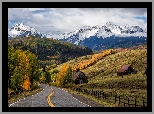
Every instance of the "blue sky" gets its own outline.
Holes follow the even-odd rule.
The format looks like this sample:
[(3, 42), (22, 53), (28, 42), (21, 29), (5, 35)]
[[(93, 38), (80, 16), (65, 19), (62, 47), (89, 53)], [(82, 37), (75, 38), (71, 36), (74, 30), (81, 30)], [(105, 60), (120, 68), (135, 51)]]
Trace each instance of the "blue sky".
[(147, 20), (146, 16), (137, 16), (136, 19)]
[(67, 32), (71, 32), (84, 26), (89, 26), (102, 25), (109, 21), (122, 26), (125, 25), (138, 25), (144, 29), (146, 29), (147, 25), (147, 9), (143, 8), (9, 8), (8, 11), (8, 28), (12, 27), (16, 24), (23, 22), (25, 25), (30, 26), (36, 29), (41, 32), (46, 33), (54, 33), (54, 34)]

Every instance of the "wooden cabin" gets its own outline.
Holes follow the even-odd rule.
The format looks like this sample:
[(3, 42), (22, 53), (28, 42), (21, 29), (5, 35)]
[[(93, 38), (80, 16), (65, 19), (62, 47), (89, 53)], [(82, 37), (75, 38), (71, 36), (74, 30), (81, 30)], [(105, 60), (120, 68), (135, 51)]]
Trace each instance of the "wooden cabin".
[(120, 76), (131, 74), (134, 74), (138, 72), (134, 69), (134, 67), (133, 69), (131, 65), (124, 65), (118, 70), (117, 75)]
[(88, 79), (86, 75), (78, 69), (77, 70), (72, 72), (72, 77), (74, 81), (74, 82), (76, 85), (79, 84), (88, 83)]

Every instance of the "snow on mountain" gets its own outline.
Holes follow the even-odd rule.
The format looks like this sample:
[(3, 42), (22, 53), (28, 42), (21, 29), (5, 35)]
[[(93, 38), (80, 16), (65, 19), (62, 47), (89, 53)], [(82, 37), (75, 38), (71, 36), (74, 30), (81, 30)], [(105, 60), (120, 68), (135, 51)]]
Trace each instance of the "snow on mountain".
[(60, 34), (54, 34), (50, 33), (48, 34), (44, 34), (31, 27), (27, 26), (22, 23), (16, 24), (15, 26), (8, 30), (8, 37), (18, 37), (32, 35), (37, 36), (43, 38), (47, 38), (62, 39), (66, 39), (70, 38), (79, 37), (75, 39), (82, 41), (85, 39), (90, 37), (91, 36), (95, 36), (95, 35), (100, 38), (100, 37), (104, 38), (109, 37), (114, 35), (118, 37), (122, 37), (137, 36), (141, 37), (142, 36), (146, 37), (147, 36), (146, 32), (147, 34), (146, 30), (144, 30), (138, 26), (128, 26), (130, 25), (123, 26), (119, 26), (111, 22), (107, 22), (107, 23), (101, 26), (101, 25), (94, 26), (90, 27), (91, 26), (85, 26), (80, 29), (77, 30), (72, 32)]
[(44, 34), (31, 27), (27, 26), (22, 23), (17, 24), (13, 27), (10, 29), (8, 29), (8, 37), (9, 39), (14, 38), (22, 37), (24, 36), (33, 35), (37, 37), (44, 38), (52, 38), (60, 40), (65, 41), (78, 45), (83, 45), (89, 47), (93, 49), (101, 49), (101, 47), (105, 47), (106, 44), (109, 48), (110, 47), (109, 44), (113, 47), (119, 43), (119, 42), (123, 41), (123, 43), (128, 42), (131, 40), (134, 44), (135, 46), (137, 43), (141, 43), (146, 41), (147, 34), (147, 30), (145, 29), (144, 31), (141, 27), (137, 26), (130, 26), (132, 25), (120, 26), (115, 24), (111, 22), (107, 22), (106, 24), (93, 26), (85, 26), (72, 32), (65, 33), (61, 34), (54, 34), (50, 33), (48, 34)]
[(8, 29), (8, 37), (11, 38), (16, 38), (26, 36), (33, 35), (38, 37), (45, 38), (46, 36), (42, 33), (31, 27), (24, 25), (24, 23), (21, 23), (17, 24), (10, 29)]
[(113, 36), (120, 37), (128, 37), (133, 36), (140, 37), (144, 36), (145, 38), (147, 35), (146, 30), (144, 30), (138, 26), (128, 26), (130, 25), (123, 26), (119, 26), (111, 22), (108, 22), (102, 26), (99, 25), (91, 27), (89, 26), (85, 26), (80, 29), (77, 30), (73, 32), (68, 33), (68, 34), (53, 35), (49, 36), (52, 37), (56, 39), (66, 39), (66, 38), (70, 40), (70, 38), (75, 38), (72, 36), (78, 37), (77, 39), (81, 41), (85, 40), (85, 39), (90, 37), (91, 36), (95, 36), (95, 35), (100, 38), (100, 37), (103, 38), (109, 37), (115, 35)]
[[(147, 37), (147, 33), (146, 30), (144, 30), (138, 26), (128, 26), (130, 25), (123, 26), (119, 26), (111, 22), (108, 22), (102, 26), (99, 25), (91, 27), (89, 26), (85, 26), (82, 28), (68, 34), (59, 35), (59, 37), (55, 36), (53, 38), (57, 39), (61, 39), (61, 40), (70, 42), (74, 44), (78, 44), (76, 45), (82, 44), (82, 42), (88, 38), (95, 37), (105, 39), (103, 38), (115, 37), (113, 38), (119, 37), (123, 38), (132, 37), (139, 37), (137, 38), (143, 37)], [(92, 42), (94, 40), (93, 38)]]
[[(133, 45), (137, 45), (140, 43), (146, 43), (147, 31), (142, 29), (141, 27), (137, 26), (132, 26), (128, 25), (124, 26), (119, 26), (111, 22), (107, 22), (107, 23), (101, 26), (102, 25), (92, 26), (94, 27), (86, 26), (82, 27), (82, 28), (70, 33), (72, 35), (69, 35), (63, 34), (63, 38), (60, 38), (60, 40), (70, 42), (74, 44), (86, 46), (92, 49), (97, 50), (102, 49), (103, 46), (104, 50), (106, 48), (112, 48), (121, 46), (125, 47)], [(56, 36), (53, 38), (58, 39)]]

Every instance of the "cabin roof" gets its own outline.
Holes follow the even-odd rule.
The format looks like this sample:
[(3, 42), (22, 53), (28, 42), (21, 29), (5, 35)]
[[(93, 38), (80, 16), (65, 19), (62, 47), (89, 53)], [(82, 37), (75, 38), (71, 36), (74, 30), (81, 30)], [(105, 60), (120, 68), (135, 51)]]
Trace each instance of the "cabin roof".
[(124, 65), (120, 68), (123, 69), (127, 70), (129, 66), (130, 67), (132, 65)]
[(85, 74), (83, 72), (79, 71), (77, 72), (73, 75), (73, 80), (74, 80), (81, 74)]
[(131, 65), (123, 65), (119, 70), (118, 72), (123, 72), (128, 69)]
[(123, 72), (127, 69), (121, 69), (117, 72)]

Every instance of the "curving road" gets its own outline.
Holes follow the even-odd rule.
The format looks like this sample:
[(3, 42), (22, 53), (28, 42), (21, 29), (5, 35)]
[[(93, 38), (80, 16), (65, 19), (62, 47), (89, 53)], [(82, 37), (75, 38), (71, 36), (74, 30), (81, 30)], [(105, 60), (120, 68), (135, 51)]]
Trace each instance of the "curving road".
[(50, 99), (52, 103), (52, 105), (53, 103), (55, 107), (90, 107), (90, 106), (81, 102), (75, 98), (69, 93), (64, 90), (61, 89), (56, 87), (52, 87), (54, 91), (54, 93), (51, 97)]
[(18, 101), (9, 105), (9, 107), (51, 107), (48, 102), (47, 99), (49, 95), (50, 95), (52, 91), (50, 90), (52, 89), (54, 90), (54, 94), (50, 97), (50, 102), (56, 107), (90, 107), (90, 106), (81, 102), (73, 97), (72, 95), (65, 91), (61, 89), (56, 87), (50, 86), (44, 84), (40, 84), (40, 87), (44, 88), (43, 89), (42, 91), (38, 93), (31, 96), (29, 96)]

